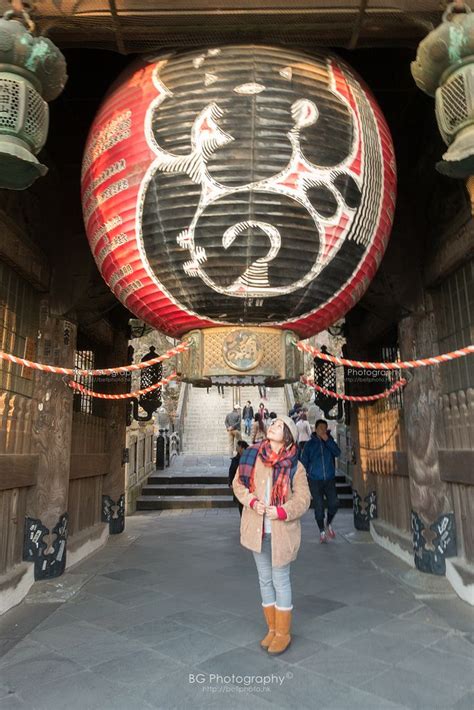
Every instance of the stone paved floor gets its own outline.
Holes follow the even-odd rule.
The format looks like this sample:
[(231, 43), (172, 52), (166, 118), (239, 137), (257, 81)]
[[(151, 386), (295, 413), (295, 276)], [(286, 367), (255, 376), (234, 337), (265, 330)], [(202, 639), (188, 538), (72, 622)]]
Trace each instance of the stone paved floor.
[(237, 510), (167, 511), (137, 515), (127, 519), (127, 532), (110, 540), (106, 547), (56, 581), (35, 585), (26, 601), (0, 618), (0, 709), (69, 710), (225, 708), (310, 708), (338, 710), (434, 710), (441, 709), (472, 710), (474, 706), (473, 667), (474, 620), (472, 609), (455, 598), (442, 581), (435, 594), (426, 592), (414, 571), (372, 543), (368, 534), (353, 532), (351, 513), (341, 510), (336, 520), (337, 540), (323, 547), (317, 543), (311, 511), (303, 518), (303, 544), (292, 572), (295, 610), (293, 644), (285, 654), (275, 659), (259, 649), (258, 641), (264, 633), (254, 563), (250, 553), (239, 546)]

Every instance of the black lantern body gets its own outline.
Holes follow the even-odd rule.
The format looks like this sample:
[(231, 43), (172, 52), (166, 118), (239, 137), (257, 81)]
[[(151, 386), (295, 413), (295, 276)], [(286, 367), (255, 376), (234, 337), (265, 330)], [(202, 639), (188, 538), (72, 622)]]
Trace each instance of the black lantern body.
[[(149, 393), (141, 395), (139, 399), (133, 398), (133, 415), (136, 421), (150, 421), (154, 412), (162, 405), (162, 388), (159, 387)], [(140, 390), (145, 389), (157, 383), (162, 379), (163, 369), (161, 362), (142, 370), (140, 380)], [(146, 362), (158, 357), (154, 346), (150, 346), (149, 351), (141, 360), (141, 362)], [(146, 411), (146, 416), (140, 416), (138, 410), (139, 406)]]
[[(333, 363), (316, 357), (314, 360), (314, 382), (319, 386), (332, 391), (336, 391), (336, 367)], [(323, 411), (326, 419), (332, 420), (342, 420), (343, 416), (343, 405), (342, 401), (330, 396), (316, 390), (314, 403)], [(337, 414), (334, 416), (329, 413), (335, 406), (337, 402)], [(328, 352), (326, 346), (321, 346), (321, 352), (329, 355), (332, 354)]]

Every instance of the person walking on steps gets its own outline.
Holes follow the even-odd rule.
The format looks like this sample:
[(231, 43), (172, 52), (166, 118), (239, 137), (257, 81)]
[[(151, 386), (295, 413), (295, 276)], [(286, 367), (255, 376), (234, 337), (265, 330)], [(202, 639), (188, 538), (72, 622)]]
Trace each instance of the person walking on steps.
[(301, 460), (302, 451), (306, 443), (310, 439), (312, 434), (310, 425), (307, 420), (306, 412), (302, 411), (299, 416), (298, 420), (296, 422), (296, 426), (298, 434), (298, 452)]
[(257, 411), (259, 414), (264, 425), (266, 425), (269, 418), (269, 412), (267, 408), (265, 406), (263, 402), (260, 402), (259, 407)]
[[(315, 431), (312, 435), (310, 440), (305, 444), (301, 458), (302, 463), (306, 470), (312, 498), (314, 502), (314, 509), (315, 517), (320, 533), (320, 543), (326, 543), (328, 538), (334, 539), (336, 535), (331, 525), (338, 508), (338, 500), (336, 488), (335, 457), (340, 456), (341, 451), (332, 437), (325, 420), (319, 419), (315, 425)], [(325, 525), (324, 516), (324, 496), (327, 500), (327, 519)]]
[(259, 579), (263, 611), (268, 630), (260, 645), (272, 655), (283, 653), (291, 643), (292, 595), (290, 576), (290, 563), (296, 559), (301, 539), (300, 519), (309, 508), (310, 496), (305, 469), (298, 459), (296, 442), (297, 434), (295, 423), (288, 416), (281, 416), (273, 420), (267, 432), (267, 437), (261, 443), (248, 447), (241, 455), (239, 467), (233, 482), (234, 493), (243, 506), (240, 540), (242, 545), (253, 552)]
[(254, 417), (254, 411), (250, 401), (247, 402), (243, 410), (242, 417), (244, 421), (244, 431), (246, 435), (250, 435), (251, 431), (252, 422)]
[[(241, 455), (248, 446), (247, 442), (243, 440), (239, 440), (237, 443), (237, 453), (231, 460), (228, 474), (229, 478), (229, 487), (232, 488), (232, 484), (239, 465)], [(243, 507), (242, 505), (235, 496), (235, 493), (233, 493), (234, 502), (238, 504), (239, 512), (241, 518)]]
[(266, 428), (263, 420), (261, 414), (257, 412), (254, 418), (251, 429), (251, 437), (252, 445), (262, 441), (266, 438)]
[(239, 405), (235, 405), (232, 411), (228, 413), (225, 419), (225, 425), (228, 433), (229, 449), (229, 453), (231, 457), (234, 455), (236, 448), (236, 444), (241, 436), (241, 418)]

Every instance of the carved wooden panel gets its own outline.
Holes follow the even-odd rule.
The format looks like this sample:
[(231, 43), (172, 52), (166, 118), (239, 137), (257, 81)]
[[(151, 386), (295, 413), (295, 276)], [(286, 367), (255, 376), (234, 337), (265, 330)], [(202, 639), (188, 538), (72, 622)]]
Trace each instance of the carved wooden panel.
[(107, 421), (103, 418), (81, 412), (73, 412), (72, 443), (71, 454), (97, 454), (106, 452), (106, 439)]
[[(31, 285), (23, 279), (5, 263), (0, 262), (0, 350), (25, 358), (35, 360), (39, 310), (37, 294)], [(19, 365), (1, 360), (0, 365), (0, 389), (30, 397), (33, 395), (33, 384), (32, 371)]]
[(411, 532), (411, 507), (410, 498), (409, 479), (398, 476), (392, 476), (377, 476), (375, 485), (377, 494), (377, 510), (378, 518), (383, 520), (400, 530), (407, 532)]
[(0, 575), (8, 569), (22, 561), (23, 537), (23, 528), (26, 512), (26, 502), (28, 489), (26, 488), (17, 488), (0, 491)]
[(32, 422), (32, 415), (36, 404), (36, 400), (7, 391), (0, 390), (0, 453), (5, 454), (9, 453), (26, 454), (33, 451), (32, 446), (31, 432)]
[(461, 390), (442, 395), (440, 399), (440, 410), (442, 418), (442, 424), (440, 435), (440, 448), (450, 450), (474, 450), (474, 386), (465, 390)]
[(453, 450), (439, 449), (439, 461), (441, 477), (442, 481), (449, 481), (474, 486), (474, 451), (468, 450)]
[(34, 454), (0, 454), (0, 490), (5, 490), (15, 488), (21, 488), (35, 485), (36, 481), (38, 462), (38, 455)]
[[(448, 352), (467, 345), (471, 344), (474, 327), (474, 310), (472, 306), (474, 299), (474, 260), (470, 260), (448, 277), (433, 293), (434, 312), (438, 338), (439, 352)], [(472, 357), (465, 357), (444, 364), (440, 370), (442, 394), (449, 394), (474, 387), (474, 362)]]
[(474, 516), (474, 486), (468, 486), (453, 484), (448, 487), (450, 487), (454, 504), (454, 508), (456, 521), (456, 531), (458, 542), (458, 554), (465, 557), (467, 561), (474, 563), (474, 528), (473, 524)]
[(403, 421), (403, 409), (391, 408), (391, 403), (383, 399), (373, 404), (358, 407), (358, 425), (360, 465), (363, 477), (371, 479), (377, 493), (377, 517), (404, 531), (410, 531), (410, 495)]
[(110, 462), (108, 453), (96, 453), (92, 454), (72, 454), (71, 457), (70, 480), (75, 479), (86, 478), (106, 475), (109, 470)]
[(68, 506), (69, 510), (69, 534), (73, 535), (78, 532), (101, 522), (102, 483), (103, 479), (102, 475), (94, 477), (76, 479), (70, 481)]

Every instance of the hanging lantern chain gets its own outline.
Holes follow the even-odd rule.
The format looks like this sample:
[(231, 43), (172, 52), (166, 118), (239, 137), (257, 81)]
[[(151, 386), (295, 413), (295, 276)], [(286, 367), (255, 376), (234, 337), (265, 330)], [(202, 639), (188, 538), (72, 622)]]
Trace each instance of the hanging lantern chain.
[(7, 20), (14, 19), (18, 20), (21, 19), (31, 34), (35, 31), (36, 26), (34, 22), (31, 18), (22, 1), (23, 0), (10, 0), (11, 10), (6, 11), (3, 16), (3, 19)]

